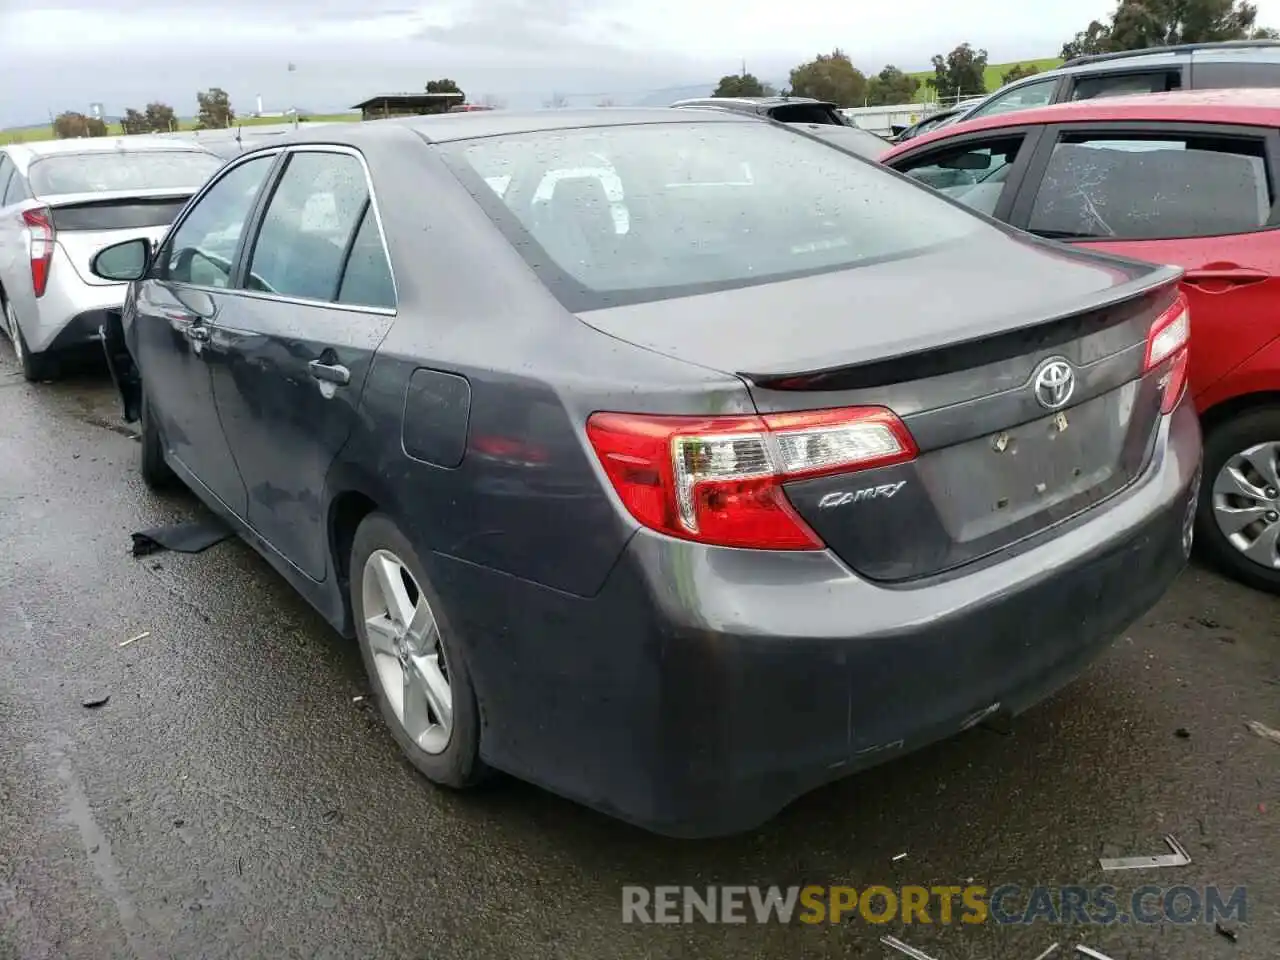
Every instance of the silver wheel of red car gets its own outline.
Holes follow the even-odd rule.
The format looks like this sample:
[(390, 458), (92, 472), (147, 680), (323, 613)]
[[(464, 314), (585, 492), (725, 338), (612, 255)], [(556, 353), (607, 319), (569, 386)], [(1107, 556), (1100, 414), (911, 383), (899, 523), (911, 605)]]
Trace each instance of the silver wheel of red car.
[(396, 554), (382, 548), (370, 555), (365, 564), (362, 579), (364, 624), (376, 673), (388, 704), (409, 739), (427, 754), (439, 754), (447, 748), (453, 729), (453, 697), (447, 662), (440, 640), (439, 626), (431, 606), (409, 570)]
[(1280, 407), (1258, 407), (1216, 422), (1210, 410), (1204, 445), (1204, 476), (1196, 522), (1196, 543), (1213, 562), (1232, 577), (1257, 588), (1280, 595), (1280, 483)]
[(1280, 569), (1280, 552), (1277, 545), (1280, 540), (1280, 442), (1267, 442), (1251, 446), (1228, 458), (1213, 481), (1212, 504), (1214, 518), (1224, 538), (1249, 561), (1271, 570)]

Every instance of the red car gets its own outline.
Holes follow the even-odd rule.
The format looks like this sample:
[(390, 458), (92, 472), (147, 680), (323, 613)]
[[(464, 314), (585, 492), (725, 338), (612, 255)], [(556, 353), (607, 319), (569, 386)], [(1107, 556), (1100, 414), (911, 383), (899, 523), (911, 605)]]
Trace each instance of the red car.
[(1192, 312), (1191, 389), (1205, 432), (1205, 473), (1195, 531), (1206, 553), (1239, 580), (1280, 593), (1280, 235), (1280, 90), (1248, 89), (1159, 94), (1084, 101), (993, 116), (946, 127), (889, 150), (879, 158), (885, 164), (952, 197), (954, 201), (1039, 236), (1123, 256), (1179, 266)]

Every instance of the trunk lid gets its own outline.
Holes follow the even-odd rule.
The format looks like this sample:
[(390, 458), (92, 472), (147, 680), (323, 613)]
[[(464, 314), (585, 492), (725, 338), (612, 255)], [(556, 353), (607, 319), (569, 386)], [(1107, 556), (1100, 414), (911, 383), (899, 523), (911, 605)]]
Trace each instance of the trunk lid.
[(920, 451), (910, 463), (786, 484), (790, 502), (834, 553), (870, 580), (897, 582), (942, 573), (1001, 550), (1095, 506), (1137, 479), (1149, 459), (1158, 430), (1162, 392), (1158, 371), (1143, 375), (1149, 327), (1177, 298), (1177, 269), (1067, 251), (1013, 238), (998, 271), (959, 250), (800, 280), (583, 314), (582, 319), (605, 332), (666, 354), (743, 377), (760, 412), (863, 406), (884, 406), (903, 418)]
[(158, 244), (191, 195), (191, 191), (162, 190), (61, 195), (44, 197), (39, 201), (50, 209), (56, 234), (56, 243), (62, 250), (83, 282), (93, 286), (110, 286), (116, 283), (93, 276), (89, 266), (94, 255), (107, 246), (130, 239), (144, 237)]

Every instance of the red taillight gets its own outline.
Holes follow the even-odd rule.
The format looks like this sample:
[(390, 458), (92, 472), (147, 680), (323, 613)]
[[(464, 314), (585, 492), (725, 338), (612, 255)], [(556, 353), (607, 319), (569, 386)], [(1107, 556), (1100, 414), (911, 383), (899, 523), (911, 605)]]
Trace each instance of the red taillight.
[(23, 211), (22, 218), (28, 230), (30, 239), (30, 265), (33, 289), (36, 297), (42, 297), (47, 287), (56, 237), (50, 210), (45, 207)]
[(1181, 397), (1187, 382), (1191, 317), (1188, 302), (1184, 294), (1179, 293), (1173, 305), (1154, 321), (1148, 335), (1144, 367), (1144, 373), (1165, 365), (1167, 369), (1162, 381), (1163, 390), (1161, 411), (1165, 414), (1172, 412)]
[(781, 550), (823, 549), (823, 543), (791, 506), (781, 487), (787, 481), (860, 470), (912, 460), (917, 446), (902, 421), (887, 409), (865, 407), (808, 412), (732, 417), (697, 417), (596, 413), (587, 422), (588, 437), (618, 495), (632, 516), (645, 526), (674, 537), (723, 546)]

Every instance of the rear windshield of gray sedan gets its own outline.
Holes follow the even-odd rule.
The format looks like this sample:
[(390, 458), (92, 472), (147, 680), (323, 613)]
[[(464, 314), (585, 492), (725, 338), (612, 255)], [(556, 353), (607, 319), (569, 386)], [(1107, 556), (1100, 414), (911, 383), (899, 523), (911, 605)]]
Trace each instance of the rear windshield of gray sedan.
[(154, 189), (196, 190), (223, 164), (221, 159), (206, 152), (171, 150), (124, 150), (120, 151), (97, 151), (46, 157), (31, 163), (29, 174), (33, 192), (38, 196), (65, 194)]
[(875, 165), (799, 135), (759, 122), (702, 122), (585, 128), (461, 141), (443, 146), (452, 168), (533, 269), (568, 309), (577, 311), (711, 291), (838, 270), (914, 255), (997, 229), (926, 190), (900, 180)]

